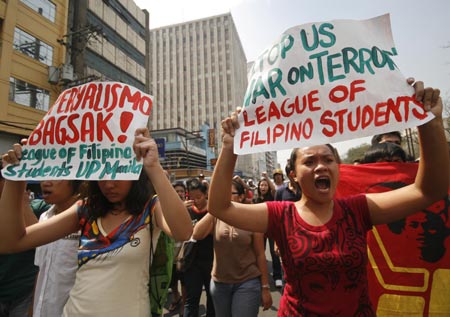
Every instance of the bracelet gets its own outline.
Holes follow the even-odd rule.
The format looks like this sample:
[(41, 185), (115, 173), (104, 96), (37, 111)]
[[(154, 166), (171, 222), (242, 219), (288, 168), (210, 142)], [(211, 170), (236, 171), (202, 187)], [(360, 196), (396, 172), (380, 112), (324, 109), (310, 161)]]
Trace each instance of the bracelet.
[(263, 289), (270, 289), (270, 285), (269, 284), (265, 284), (260, 287)]

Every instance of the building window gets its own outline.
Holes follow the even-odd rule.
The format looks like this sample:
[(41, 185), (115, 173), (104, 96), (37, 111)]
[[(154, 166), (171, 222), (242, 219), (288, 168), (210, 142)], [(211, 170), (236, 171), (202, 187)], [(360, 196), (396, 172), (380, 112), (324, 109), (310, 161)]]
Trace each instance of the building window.
[(35, 86), (29, 83), (25, 82), (21, 80), (10, 77), (9, 84), (10, 82), (9, 100), (19, 104), (40, 110), (48, 111), (50, 102), (50, 93), (46, 90)]
[(52, 65), (53, 53), (53, 47), (45, 43), (24, 31), (16, 27), (14, 34), (14, 48), (22, 53), (47, 65), (50, 66)]
[(44, 17), (48, 19), (53, 22), (55, 22), (56, 8), (55, 3), (54, 5), (51, 1), (45, 0), (21, 0), (22, 4), (23, 3)]

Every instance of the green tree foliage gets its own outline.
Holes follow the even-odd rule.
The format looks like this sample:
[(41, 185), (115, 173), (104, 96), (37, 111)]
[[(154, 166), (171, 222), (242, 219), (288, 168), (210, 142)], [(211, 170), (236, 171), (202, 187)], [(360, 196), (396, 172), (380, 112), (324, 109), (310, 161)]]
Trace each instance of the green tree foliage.
[(364, 154), (370, 146), (370, 144), (364, 143), (360, 145), (349, 149), (347, 153), (347, 155), (343, 161), (344, 164), (353, 164), (354, 161), (358, 159), (360, 160), (361, 159), (364, 157)]

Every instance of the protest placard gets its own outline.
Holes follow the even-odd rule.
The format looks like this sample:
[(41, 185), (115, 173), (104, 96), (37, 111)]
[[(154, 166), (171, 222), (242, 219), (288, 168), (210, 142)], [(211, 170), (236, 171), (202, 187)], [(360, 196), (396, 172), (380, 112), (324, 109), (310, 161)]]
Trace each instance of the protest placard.
[(132, 148), (135, 130), (146, 126), (152, 107), (152, 97), (131, 86), (117, 82), (92, 82), (63, 91), (54, 104), (29, 136), (27, 144), (23, 148), (22, 157), (19, 165), (9, 165), (1, 171), (6, 179), (17, 180), (76, 179), (87, 180), (137, 180), (142, 169), (142, 163), (137, 162)]
[(406, 79), (400, 72), (393, 59), (397, 54), (392, 37), (389, 15), (385, 15), (364, 21), (340, 20), (305, 24), (291, 28), (282, 34), (277, 41), (257, 58), (249, 72), (249, 82), (239, 120), (240, 126), (234, 140), (234, 150), (236, 154), (243, 154), (286, 149), (304, 146), (336, 142), (373, 135), (383, 131), (399, 130), (424, 123), (432, 119), (432, 115), (425, 113), (421, 104), (416, 101), (413, 96), (414, 89), (406, 83)]

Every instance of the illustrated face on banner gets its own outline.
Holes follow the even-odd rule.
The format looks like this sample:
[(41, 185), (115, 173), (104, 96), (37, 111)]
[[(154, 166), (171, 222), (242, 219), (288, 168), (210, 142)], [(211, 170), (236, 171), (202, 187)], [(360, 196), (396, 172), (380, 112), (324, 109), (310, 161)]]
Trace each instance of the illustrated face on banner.
[(427, 209), (406, 218), (405, 233), (408, 239), (417, 241), (417, 248), (420, 253), (420, 258), (427, 262), (433, 263), (439, 261), (444, 256), (447, 251), (446, 243), (447, 239), (450, 235), (450, 226), (445, 225), (448, 219), (450, 205), (449, 204), (449, 199), (448, 197), (432, 205), (442, 209), (435, 212)]
[[(449, 218), (450, 210), (450, 198), (448, 195), (441, 200), (435, 203), (431, 206), (404, 219), (386, 225), (392, 233), (399, 235), (403, 235), (405, 239), (410, 241), (404, 245), (409, 248), (408, 253), (415, 258), (419, 258), (424, 261), (431, 263), (437, 262), (444, 256), (447, 251), (447, 239), (450, 235), (450, 227), (447, 223)], [(408, 185), (400, 182), (389, 182), (376, 184), (368, 188), (367, 192), (381, 192), (400, 188)]]
[(138, 179), (142, 166), (136, 159), (132, 146), (136, 129), (146, 127), (153, 103), (152, 97), (131, 86), (116, 82), (94, 82), (64, 90), (54, 104), (28, 138), (27, 145), (23, 147), (22, 158), (18, 166), (8, 166), (2, 171), (5, 178), (16, 180), (44, 180), (48, 179), (119, 180)]

